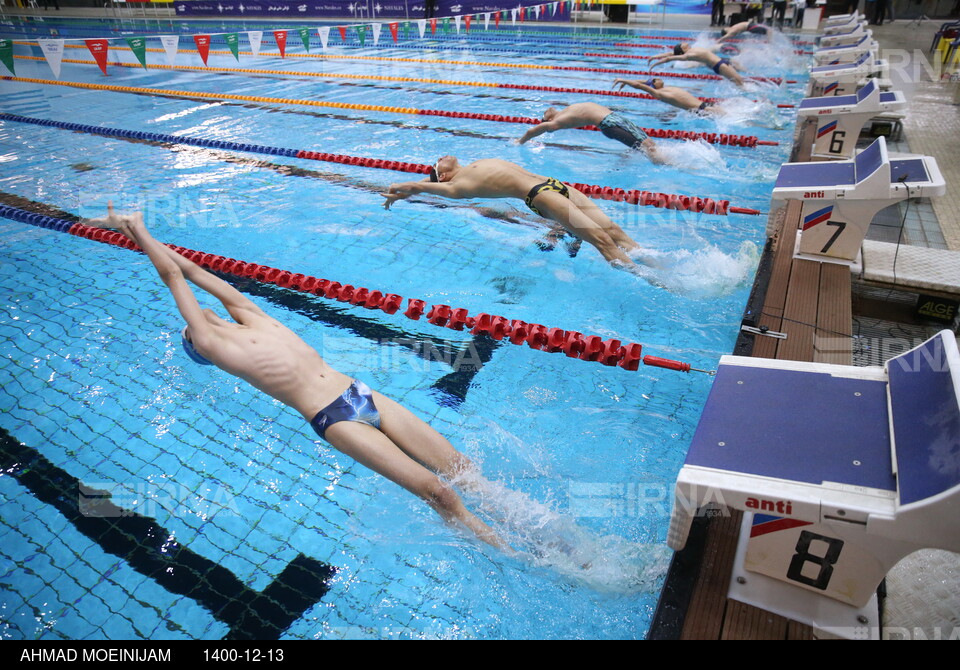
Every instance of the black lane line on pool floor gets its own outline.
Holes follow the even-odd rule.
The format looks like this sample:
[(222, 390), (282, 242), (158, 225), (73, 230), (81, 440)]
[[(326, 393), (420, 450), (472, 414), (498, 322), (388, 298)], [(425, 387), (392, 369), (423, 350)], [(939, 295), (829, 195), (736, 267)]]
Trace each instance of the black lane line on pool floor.
[[(456, 408), (463, 403), (476, 375), (492, 358), (494, 353), (502, 344), (483, 333), (471, 336), (467, 341), (445, 339), (429, 335), (419, 334), (382, 323), (377, 320), (351, 314), (349, 308), (330, 305), (319, 297), (274, 286), (224, 273), (212, 272), (246, 294), (261, 297), (284, 309), (298, 313), (314, 321), (347, 331), (383, 346), (397, 346), (405, 349), (427, 362), (444, 362), (452, 368), (451, 372), (441, 377), (431, 385), (441, 406)], [(43, 203), (0, 191), (0, 204), (66, 220), (80, 222), (80, 217)], [(501, 290), (507, 289), (508, 278), (496, 278), (504, 285)]]
[(21, 443), (0, 427), (0, 471), (11, 476), (40, 501), (55, 508), (81, 533), (106, 552), (122, 559), (137, 572), (153, 580), (168, 591), (189, 597), (230, 628), (225, 640), (275, 640), (293, 623), (328, 594), (330, 580), (336, 572), (336, 568), (301, 554), (297, 555), (263, 591), (253, 591), (229, 570), (177, 543), (167, 541), (174, 535), (152, 519), (113, 504), (110, 493), (85, 486), (82, 482), (48, 460), (36, 449)]

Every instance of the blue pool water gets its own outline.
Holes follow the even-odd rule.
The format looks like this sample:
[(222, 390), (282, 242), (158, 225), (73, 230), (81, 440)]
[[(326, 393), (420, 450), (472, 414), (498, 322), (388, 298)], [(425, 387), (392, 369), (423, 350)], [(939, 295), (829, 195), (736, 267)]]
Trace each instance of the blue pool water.
[[(3, 445), (0, 479), (0, 632), (11, 639), (212, 639), (273, 634), (286, 638), (641, 638), (649, 626), (670, 557), (664, 546), (672, 486), (711, 383), (709, 376), (643, 367), (637, 372), (607, 367), (247, 281), (237, 286), (318, 349), (333, 366), (407, 405), (480, 465), (489, 483), (484, 494), (466, 500), (520, 551), (509, 557), (448, 528), (419, 500), (320, 442), (298, 415), (218, 371), (192, 365), (180, 349), (177, 309), (145, 257), (114, 247), (0, 218), (0, 426)], [(123, 208), (142, 208), (154, 235), (164, 242), (441, 304), (643, 344), (646, 352), (709, 369), (733, 347), (767, 217), (695, 215), (600, 201), (606, 213), (664, 264), (640, 277), (609, 267), (589, 245), (568, 254), (568, 240), (541, 252), (546, 225), (517, 202), (411, 198), (384, 212), (381, 191), (414, 175), (356, 166), (121, 139), (0, 120), (0, 204), (53, 208), (51, 216), (102, 216), (108, 199)], [(703, 97), (744, 96), (743, 108), (781, 129), (701, 119), (650, 101), (610, 97), (595, 100), (646, 126), (751, 135), (781, 144), (752, 149), (660, 142), (678, 165), (655, 166), (596, 132), (568, 130), (517, 147), (522, 124), (245, 101), (208, 101), (2, 80), (3, 111), (27, 117), (421, 163), (452, 152), (464, 161), (497, 156), (566, 181), (729, 199), (734, 206), (768, 210), (771, 182), (790, 151), (793, 114), (774, 105), (798, 99), (804, 77), (789, 73), (799, 83), (742, 93), (713, 80), (675, 80)], [(416, 48), (392, 47), (386, 29), (378, 46), (342, 46), (335, 35), (328, 53), (348, 58), (322, 59), (316, 32), (309, 57), (292, 34), (287, 57), (211, 54), (208, 71), (128, 68), (64, 62), (60, 81), (524, 116), (586, 98), (572, 94), (473, 86), (306, 76), (311, 72), (608, 89), (615, 74), (509, 67), (521, 63), (640, 69), (639, 61), (550, 54), (550, 50), (616, 53), (610, 29), (594, 39), (544, 26), (502, 41), (480, 35), (415, 40)], [(2, 26), (5, 38), (116, 36), (117, 23), (65, 22)], [(17, 77), (54, 80), (43, 59), (17, 58)], [(216, 24), (177, 23), (145, 34), (220, 30)], [(235, 67), (286, 70), (289, 76), (224, 71)], [(40, 57), (40, 48), (17, 43), (15, 55)], [(135, 62), (130, 52), (111, 48), (110, 61)], [(177, 65), (201, 66), (198, 55), (180, 53)], [(84, 48), (66, 50), (65, 59), (92, 60)], [(439, 62), (358, 60), (358, 55)], [(149, 52), (148, 63), (164, 63), (163, 53)]]

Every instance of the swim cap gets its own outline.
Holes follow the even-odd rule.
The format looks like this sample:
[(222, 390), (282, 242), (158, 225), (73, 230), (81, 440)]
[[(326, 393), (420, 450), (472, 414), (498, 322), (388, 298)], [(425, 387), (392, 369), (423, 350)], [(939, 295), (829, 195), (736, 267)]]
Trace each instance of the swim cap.
[(430, 172), (429, 174), (431, 182), (439, 182), (439, 170), (438, 172), (439, 159), (436, 164), (435, 164), (430, 168)]
[(656, 78), (649, 78), (643, 83), (647, 86), (652, 87), (650, 88), (655, 88), (655, 84)]
[(198, 353), (193, 345), (189, 340), (187, 336), (187, 326), (185, 326), (181, 332), (182, 345), (187, 355), (195, 362), (202, 365), (213, 365), (213, 363)]
[(683, 50), (681, 44), (678, 44), (674, 46), (673, 51), (674, 55), (678, 56), (683, 54)]

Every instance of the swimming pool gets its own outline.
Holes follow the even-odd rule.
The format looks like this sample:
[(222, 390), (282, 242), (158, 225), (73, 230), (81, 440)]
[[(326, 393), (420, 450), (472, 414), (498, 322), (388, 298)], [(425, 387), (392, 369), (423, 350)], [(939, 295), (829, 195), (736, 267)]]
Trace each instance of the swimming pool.
[[(711, 382), (709, 376), (641, 366), (637, 372), (569, 358), (255, 282), (236, 280), (241, 290), (319, 349), (333, 366), (407, 405), (478, 463), (491, 483), (483, 498), (467, 497), (521, 552), (507, 557), (444, 526), (422, 502), (317, 440), (299, 416), (224, 374), (190, 364), (179, 348), (176, 308), (145, 258), (128, 251), (1, 218), (0, 427), (3, 431), (0, 618), (4, 637), (19, 639), (419, 638), (636, 638), (645, 635), (670, 556), (663, 550), (671, 490)], [(153, 234), (163, 242), (423, 300), (645, 345), (645, 352), (709, 369), (733, 346), (763, 233), (765, 216), (692, 214), (603, 200), (605, 212), (660, 259), (665, 267), (641, 277), (609, 267), (594, 249), (564, 240), (545, 250), (545, 224), (516, 202), (413, 198), (384, 212), (380, 194), (390, 182), (420, 177), (388, 170), (115, 136), (5, 120), (0, 121), (1, 204), (64, 218), (102, 214), (108, 199), (123, 208), (143, 207)], [(290, 39), (287, 58), (211, 53), (206, 71), (109, 66), (104, 78), (85, 48), (66, 50), (60, 81), (113, 86), (96, 91), (48, 83), (3, 80), (4, 112), (39, 119), (419, 163), (452, 153), (464, 161), (497, 156), (567, 181), (730, 200), (733, 205), (767, 211), (771, 181), (790, 150), (792, 111), (773, 106), (798, 98), (803, 81), (750, 92), (772, 100), (762, 114), (779, 116), (781, 128), (722, 125), (645, 100), (615, 97), (596, 100), (645, 126), (750, 135), (780, 144), (753, 148), (661, 142), (684, 167), (653, 165), (595, 132), (568, 130), (517, 147), (523, 124), (252, 100), (262, 98), (529, 116), (585, 98), (579, 94), (485, 86), (493, 83), (609, 90), (614, 73), (517, 67), (571, 63), (570, 50), (617, 55), (616, 40), (635, 33), (606, 30), (594, 39), (556, 27), (526, 28), (518, 35), (439, 36), (393, 47), (385, 30), (379, 46), (341, 46), (334, 30), (329, 53), (344, 58), (322, 59), (316, 32), (309, 55)], [(18, 78), (55, 81), (37, 46), (16, 45)], [(61, 36), (114, 36), (112, 24), (62, 21), (42, 26)], [(580, 55), (577, 67), (639, 69), (637, 60)], [(736, 93), (723, 81), (689, 80), (695, 95), (720, 98)], [(115, 87), (244, 96), (249, 99), (193, 99), (183, 94), (126, 92)], [(235, 26), (176, 21), (178, 32), (222, 32)], [(109, 60), (135, 63), (132, 53), (111, 47)], [(177, 65), (202, 67), (198, 55), (180, 53)], [(284, 70), (288, 75), (238, 72), (230, 68)], [(23, 39), (22, 26), (5, 26), (4, 35)], [(317, 77), (317, 72), (390, 78)], [(147, 52), (148, 63), (164, 64), (163, 53)]]

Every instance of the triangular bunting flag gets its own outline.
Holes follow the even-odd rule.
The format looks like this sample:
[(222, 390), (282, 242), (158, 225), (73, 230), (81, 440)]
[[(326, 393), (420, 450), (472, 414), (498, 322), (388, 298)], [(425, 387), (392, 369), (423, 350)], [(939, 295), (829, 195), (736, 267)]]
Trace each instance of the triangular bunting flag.
[(6, 66), (10, 73), (15, 75), (13, 52), (13, 44), (11, 40), (7, 39), (0, 39), (0, 61)]
[(442, 20), (442, 27), (444, 35), (450, 33), (450, 18), (445, 16)]
[(499, 28), (500, 21), (501, 17), (501, 13), (502, 12), (498, 11), (494, 13), (495, 23), (495, 28)]
[(178, 51), (179, 35), (166, 35), (164, 36), (160, 36), (161, 43), (165, 51), (166, 60), (168, 65), (173, 65), (175, 61)]
[(398, 31), (399, 23), (393, 22), (388, 24), (392, 38), (394, 43), (398, 43)]
[(357, 25), (356, 28), (360, 43), (361, 46), (365, 46), (366, 25)]
[(64, 39), (38, 39), (37, 41), (44, 55), (54, 74), (55, 78), (59, 79), (64, 46)]
[(278, 47), (281, 58), (285, 58), (285, 51), (287, 39), (287, 30), (274, 30), (273, 33), (276, 43)]
[(139, 37), (127, 37), (126, 41), (129, 47), (142, 66), (146, 69), (147, 67), (145, 59), (146, 49), (145, 38)]
[(207, 65), (207, 60), (209, 52), (210, 42), (210, 35), (194, 35), (193, 38), (199, 53), (205, 66)]
[(465, 18), (465, 32), (469, 32), (470, 29), (472, 16), (470, 15), (466, 15)]
[(436, 33), (437, 23), (437, 19), (435, 18), (431, 18), (430, 20), (431, 34), (435, 34)]
[(318, 28), (318, 32), (321, 42), (321, 46), (323, 50), (326, 50), (328, 43), (330, 30), (330, 26), (326, 26)]
[(223, 36), (226, 43), (229, 49), (237, 61), (239, 61), (239, 33), (228, 33)]
[(262, 42), (262, 31), (248, 31), (248, 40), (253, 56), (258, 57)]
[(402, 23), (403, 29), (403, 35), (405, 39), (409, 39), (410, 22), (406, 21)]
[(382, 29), (382, 23), (375, 23), (371, 25), (373, 36), (373, 42), (375, 46), (378, 44), (380, 36)]
[(556, 15), (557, 7), (558, 2), (554, 2), (550, 4), (552, 9), (551, 15), (554, 16)]
[(518, 9), (515, 8), (511, 9), (511, 25), (515, 25), (517, 16), (517, 10)]
[(534, 7), (534, 12), (536, 20), (537, 19), (539, 19), (541, 14), (541, 5), (540, 7), (539, 5)]
[(310, 49), (310, 32), (309, 27), (302, 27), (297, 29), (298, 30), (302, 43), (307, 53), (309, 53)]
[(458, 15), (454, 17), (455, 30), (458, 35), (460, 32), (460, 28), (462, 16)]
[(426, 24), (426, 19), (418, 19), (417, 22), (419, 33), (419, 37), (422, 39), (424, 36)]
[(487, 30), (489, 29), (489, 24), (490, 18), (491, 16), (489, 12), (483, 14), (484, 20), (484, 29)]
[(108, 50), (108, 43), (106, 39), (88, 39), (84, 42), (104, 75), (107, 74), (106, 70)]
[(346, 34), (346, 27), (344, 26), (338, 26), (338, 30), (340, 34), (342, 42), (344, 42), (345, 43), (347, 39)]

